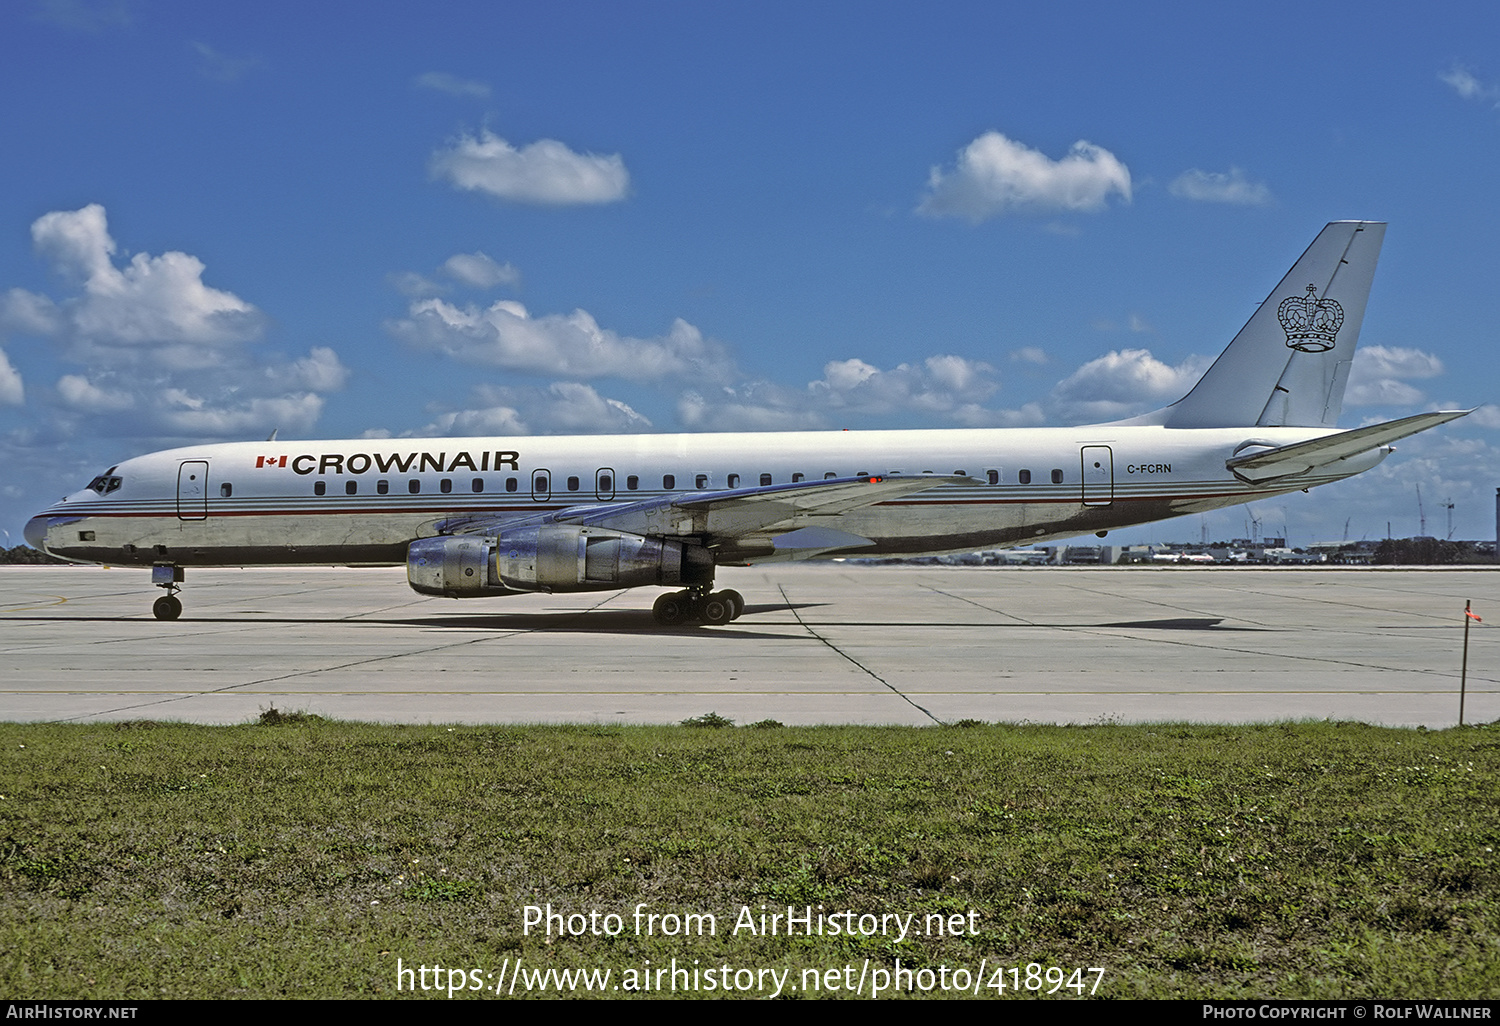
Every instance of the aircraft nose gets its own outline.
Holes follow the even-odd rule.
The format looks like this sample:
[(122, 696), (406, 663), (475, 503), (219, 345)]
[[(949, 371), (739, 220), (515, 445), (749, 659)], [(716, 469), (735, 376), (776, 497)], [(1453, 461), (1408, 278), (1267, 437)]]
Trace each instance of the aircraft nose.
[(44, 543), (49, 525), (48, 518), (38, 516), (30, 519), (25, 526), (24, 535), (26, 542), (35, 549), (45, 552)]

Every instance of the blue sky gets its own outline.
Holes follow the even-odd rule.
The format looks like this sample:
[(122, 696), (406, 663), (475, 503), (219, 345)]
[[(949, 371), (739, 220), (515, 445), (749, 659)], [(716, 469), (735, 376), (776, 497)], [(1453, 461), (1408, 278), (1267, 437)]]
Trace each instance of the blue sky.
[[(182, 3), (163, 0), (39, 0), (0, 7), (0, 139), (0, 525), (17, 544), (25, 517), (123, 457), (195, 441), (376, 435), (1057, 425), (1118, 418), (1178, 399), (1329, 219), (1390, 221), (1342, 425), (1497, 399), (1496, 171), (1500, 155), (1500, 9), (1464, 2), (1388, 13), (1356, 3), (1227, 5), (788, 3)], [(1493, 537), (1500, 410), (1492, 407), (1404, 444), (1383, 466), (1350, 482), (1256, 506), (1265, 529), (1294, 541), (1416, 533), (1419, 484), (1431, 533), (1443, 537), (1451, 497), (1455, 537)], [(1199, 537), (1197, 518), (1127, 533), (1126, 540)], [(1206, 516), (1213, 538), (1243, 535), (1249, 518), (1240, 508)]]

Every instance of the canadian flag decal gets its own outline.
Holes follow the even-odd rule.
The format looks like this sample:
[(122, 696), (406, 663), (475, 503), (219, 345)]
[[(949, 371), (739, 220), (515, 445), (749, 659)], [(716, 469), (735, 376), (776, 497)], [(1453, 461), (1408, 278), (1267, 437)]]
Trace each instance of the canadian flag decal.
[(275, 467), (285, 468), (287, 463), (287, 456), (283, 455), (278, 457), (274, 456), (270, 457), (263, 456), (257, 457), (256, 468)]

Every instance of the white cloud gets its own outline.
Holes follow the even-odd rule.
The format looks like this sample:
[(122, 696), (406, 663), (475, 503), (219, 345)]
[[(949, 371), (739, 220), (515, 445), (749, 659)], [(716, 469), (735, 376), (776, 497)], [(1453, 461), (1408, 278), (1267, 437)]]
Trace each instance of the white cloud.
[(463, 361), (523, 371), (578, 378), (615, 377), (641, 382), (684, 376), (717, 382), (732, 375), (732, 362), (723, 347), (703, 337), (697, 328), (679, 318), (665, 335), (649, 339), (630, 338), (600, 327), (589, 313), (578, 309), (571, 314), (532, 317), (520, 303), (503, 299), (482, 310), (472, 305), (461, 308), (437, 298), (411, 303), (408, 317), (386, 323), (392, 334), (413, 347), (436, 350)]
[(651, 421), (620, 400), (603, 396), (590, 386), (576, 382), (555, 382), (545, 388), (484, 385), (475, 390), (475, 408), (444, 412), (416, 434), (421, 435), (452, 435), (465, 436), (495, 434), (617, 433), (644, 432), (652, 429)]
[(74, 280), (84, 282), (106, 278), (115, 271), (111, 260), (117, 245), (108, 233), (106, 212), (100, 204), (91, 204), (77, 211), (54, 211), (39, 217), (31, 226), (32, 243), (40, 255), (52, 261), (55, 271)]
[(999, 389), (991, 365), (952, 355), (940, 355), (928, 358), (920, 364), (905, 364), (883, 371), (857, 359), (831, 362), (825, 365), (823, 379), (809, 383), (808, 389), (825, 409), (876, 415), (899, 411), (947, 414), (966, 406), (976, 407)]
[(1500, 102), (1500, 87), (1484, 84), (1469, 71), (1460, 65), (1455, 65), (1446, 72), (1438, 74), (1439, 79), (1452, 88), (1461, 99), (1490, 103)]
[[(520, 271), (510, 263), (500, 264), (481, 251), (472, 253), (456, 254), (447, 259), (439, 269), (444, 276), (468, 288), (486, 290), (503, 285), (514, 287), (520, 284)], [(424, 298), (445, 294), (452, 291), (452, 286), (415, 272), (390, 273), (386, 279), (392, 287), (409, 298)]]
[(55, 306), (50, 299), (18, 288), (11, 288), (0, 303), (0, 324), (22, 334), (48, 336), (58, 333), (62, 326), (62, 320)]
[(1232, 166), (1227, 173), (1205, 171), (1195, 168), (1186, 171), (1170, 184), (1169, 191), (1173, 196), (1193, 201), (1259, 206), (1269, 205), (1274, 199), (1265, 183), (1251, 182), (1242, 170)]
[(504, 405), (447, 412), (414, 433), (418, 437), (432, 437), (502, 435), (528, 435), (537, 433), (523, 418), (517, 409)]
[(1010, 361), (1028, 363), (1040, 366), (1048, 363), (1049, 359), (1045, 351), (1038, 347), (1030, 346), (1011, 351), (1009, 355)]
[(1180, 399), (1207, 369), (1210, 361), (1202, 356), (1191, 356), (1175, 367), (1161, 362), (1146, 349), (1125, 349), (1112, 352), (1083, 364), (1053, 389), (1052, 404), (1062, 419), (1075, 422), (1097, 422), (1123, 418)]
[(981, 427), (1020, 427), (1039, 426), (1047, 423), (1047, 417), (1041, 403), (1032, 402), (1015, 409), (990, 410), (978, 411), (981, 415), (970, 416), (968, 408), (959, 412), (957, 419), (966, 426)]
[(678, 398), (677, 413), (681, 424), (692, 429), (739, 430), (798, 430), (858, 426), (892, 417), (911, 418), (976, 427), (1040, 423), (1040, 409), (1013, 411), (987, 408), (983, 403), (1000, 388), (991, 365), (954, 355), (941, 355), (883, 370), (857, 357), (826, 363), (821, 377), (800, 390), (765, 381), (722, 387), (716, 392), (689, 391)]
[[(1478, 408), (1465, 419), (1465, 423), (1487, 428), (1500, 428), (1500, 406), (1493, 404), (1487, 404)], [(1455, 403), (1444, 407), (1450, 409), (1463, 408)]]
[(66, 29), (96, 33), (108, 28), (128, 25), (133, 21), (127, 0), (41, 0), (37, 4), (36, 20), (47, 21)]
[(488, 289), (503, 285), (516, 286), (520, 281), (519, 271), (509, 263), (501, 265), (484, 253), (477, 251), (473, 253), (452, 255), (442, 266), (442, 270), (449, 276), (462, 284), (479, 289)]
[(0, 404), (11, 405), (22, 405), (24, 401), (24, 390), (21, 376), (10, 362), (4, 351), (0, 349)]
[(413, 81), (415, 86), (442, 92), (461, 97), (489, 98), (491, 92), (490, 86), (481, 81), (465, 79), (443, 72), (428, 72), (416, 77)]
[(994, 131), (981, 135), (959, 153), (956, 168), (949, 172), (935, 166), (930, 172), (927, 193), (917, 210), (930, 216), (958, 216), (977, 222), (1012, 209), (1058, 209), (1074, 211), (1095, 211), (1103, 209), (1109, 196), (1115, 192), (1128, 202), (1131, 198), (1131, 173), (1111, 152), (1086, 141), (1076, 142), (1065, 157), (1055, 161), (1025, 145)]
[(1368, 345), (1356, 350), (1351, 376), (1351, 380), (1361, 377), (1394, 377), (1426, 379), (1441, 375), (1445, 369), (1441, 361), (1437, 356), (1414, 348)]
[(1351, 381), (1346, 391), (1344, 404), (1351, 407), (1366, 406), (1415, 406), (1424, 402), (1425, 394), (1420, 389), (1398, 380), (1386, 378), (1355, 383)]
[(422, 298), (441, 294), (450, 291), (450, 287), (432, 280), (423, 275), (409, 272), (393, 272), (387, 276), (388, 284), (403, 295), (412, 298)]
[(265, 368), (265, 376), (277, 389), (302, 390), (317, 392), (336, 391), (342, 389), (347, 382), (350, 372), (342, 363), (335, 351), (327, 347), (314, 347), (306, 357), (297, 360), (286, 366), (273, 366)]
[[(0, 299), (0, 324), (14, 332), (51, 340), (63, 360), (81, 366), (81, 371), (62, 374), (47, 397), (59, 431), (114, 438), (167, 439), (262, 436), (272, 427), (301, 431), (312, 427), (323, 407), (322, 393), (343, 387), (349, 373), (332, 349), (319, 346), (297, 359), (255, 353), (249, 345), (259, 337), (266, 318), (254, 306), (232, 293), (205, 285), (203, 262), (185, 253), (137, 254), (118, 266), (104, 208), (96, 204), (78, 210), (50, 212), (34, 221), (32, 233), (36, 250), (70, 286), (70, 293), (58, 299), (13, 288)], [(0, 368), (0, 400), (11, 393), (4, 368)]]
[(224, 83), (231, 83), (239, 80), (261, 63), (258, 58), (234, 57), (223, 53), (201, 42), (194, 42), (190, 44), (200, 59), (200, 73), (212, 80)]
[(157, 359), (170, 365), (191, 366), (214, 358), (209, 351), (246, 341), (259, 335), (264, 318), (256, 308), (231, 293), (209, 287), (203, 283), (204, 264), (193, 256), (172, 250), (156, 257), (137, 253), (122, 269), (114, 265), (115, 242), (108, 233), (104, 208), (95, 203), (77, 211), (58, 211), (41, 216), (31, 227), (35, 247), (65, 279), (82, 284), (80, 293), (60, 303), (16, 288), (9, 292), (5, 309), (8, 325), (20, 330), (49, 335), (73, 347), (74, 355), (87, 360), (120, 358), (122, 347), (154, 348)]
[(1389, 405), (1414, 406), (1425, 402), (1424, 392), (1406, 382), (1411, 379), (1420, 380), (1436, 377), (1445, 371), (1438, 356), (1414, 348), (1367, 345), (1356, 350), (1345, 395), (1345, 404), (1351, 406)]
[(477, 137), (465, 135), (449, 147), (434, 152), (429, 164), (430, 173), (462, 190), (482, 192), (508, 201), (545, 205), (603, 204), (622, 200), (628, 193), (629, 177), (620, 155), (578, 154), (557, 140), (543, 139), (519, 149), (489, 131), (483, 129)]
[(735, 389), (726, 387), (718, 393), (707, 396), (695, 391), (684, 392), (678, 399), (676, 412), (680, 423), (691, 430), (745, 431), (810, 430), (826, 429), (830, 426), (827, 420), (810, 406), (805, 395), (766, 383), (758, 383)]
[[(1153, 326), (1137, 313), (1133, 312), (1127, 315), (1123, 327), (1133, 333), (1139, 334), (1155, 332)], [(1115, 332), (1121, 330), (1122, 324), (1106, 317), (1100, 317), (1091, 320), (1090, 325), (1094, 330), (1102, 332)]]
[(135, 406), (135, 398), (128, 392), (101, 388), (80, 375), (64, 375), (57, 383), (57, 392), (65, 404), (81, 412), (94, 413), (107, 413), (128, 410)]
[(324, 401), (320, 395), (308, 394), (253, 398), (236, 404), (216, 403), (185, 393), (170, 395), (173, 400), (157, 415), (160, 429), (178, 437), (197, 438), (214, 437), (229, 438), (262, 437), (267, 425), (291, 433), (307, 432), (321, 415)]

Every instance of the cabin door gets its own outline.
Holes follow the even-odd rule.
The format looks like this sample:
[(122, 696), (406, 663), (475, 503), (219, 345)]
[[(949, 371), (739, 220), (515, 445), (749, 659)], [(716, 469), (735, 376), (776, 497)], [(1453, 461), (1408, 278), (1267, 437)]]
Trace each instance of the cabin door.
[(208, 461), (183, 461), (180, 465), (178, 478), (177, 499), (178, 517), (182, 520), (201, 520), (207, 518), (207, 483)]
[(1082, 501), (1085, 506), (1106, 506), (1113, 503), (1113, 480), (1112, 449), (1107, 445), (1092, 445), (1081, 447), (1082, 481)]

